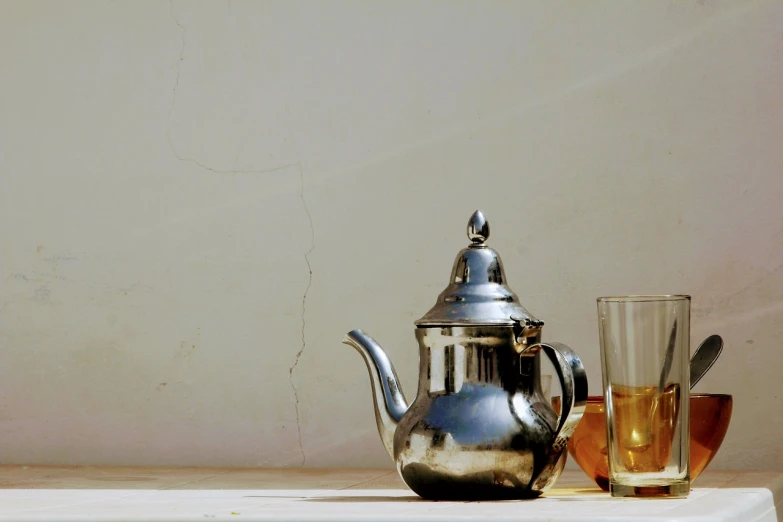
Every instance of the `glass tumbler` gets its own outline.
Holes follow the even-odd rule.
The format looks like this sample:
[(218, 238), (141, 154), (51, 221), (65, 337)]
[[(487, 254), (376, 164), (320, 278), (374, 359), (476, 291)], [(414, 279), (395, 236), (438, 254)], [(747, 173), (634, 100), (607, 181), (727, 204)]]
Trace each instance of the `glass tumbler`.
[(686, 497), (690, 490), (689, 447), (689, 375), (690, 296), (683, 295), (601, 297), (597, 299), (598, 317), (607, 429), (607, 451), (610, 493), (616, 497)]

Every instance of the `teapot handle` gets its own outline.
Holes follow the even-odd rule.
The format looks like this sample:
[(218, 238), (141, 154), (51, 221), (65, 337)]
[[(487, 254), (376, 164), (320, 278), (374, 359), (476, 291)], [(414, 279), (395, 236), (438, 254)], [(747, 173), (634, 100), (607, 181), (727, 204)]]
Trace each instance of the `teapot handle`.
[(553, 448), (559, 451), (564, 450), (569, 439), (582, 417), (588, 394), (588, 383), (584, 366), (575, 352), (565, 345), (557, 342), (539, 343), (528, 346), (522, 353), (533, 354), (542, 349), (554, 366), (560, 381), (562, 392), (561, 406)]

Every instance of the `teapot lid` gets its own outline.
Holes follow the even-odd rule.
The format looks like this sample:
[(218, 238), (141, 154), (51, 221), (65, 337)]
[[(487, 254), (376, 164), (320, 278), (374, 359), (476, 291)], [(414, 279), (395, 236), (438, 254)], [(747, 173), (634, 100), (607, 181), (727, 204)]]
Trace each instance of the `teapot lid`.
[(459, 252), (453, 265), (450, 283), (440, 294), (435, 305), (414, 324), (418, 326), (494, 325), (512, 326), (518, 322), (525, 323), (525, 319), (537, 321), (521, 304), (517, 296), (507, 285), (502, 262), (497, 252), (485, 244), (489, 234), (489, 224), (481, 211), (477, 210), (470, 218), (467, 228), (467, 234), (472, 244)]

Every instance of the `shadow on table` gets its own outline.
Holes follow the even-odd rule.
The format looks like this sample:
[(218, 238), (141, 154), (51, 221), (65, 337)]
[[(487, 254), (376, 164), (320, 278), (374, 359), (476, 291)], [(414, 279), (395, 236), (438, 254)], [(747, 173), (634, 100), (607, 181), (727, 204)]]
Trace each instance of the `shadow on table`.
[(325, 497), (309, 498), (303, 499), (303, 501), (310, 502), (331, 502), (338, 503), (342, 502), (359, 503), (385, 503), (389, 502), (396, 503), (427, 502), (432, 502), (417, 496), (384, 496), (380, 495), (374, 496), (363, 496), (357, 495), (355, 496), (341, 496)]
[[(415, 496), (406, 497), (394, 496), (357, 496), (340, 496), (308, 498), (302, 500), (307, 502), (364, 503), (404, 502), (426, 502), (436, 503), (443, 502), (472, 503), (476, 502), (487, 503), (496, 503), (513, 502), (520, 503), (535, 502), (537, 499), (519, 499), (485, 500), (478, 501), (464, 500), (448, 500), (438, 501), (428, 500)], [(550, 498), (550, 500), (561, 501), (569, 501), (582, 502), (587, 500), (596, 501), (596, 496), (587, 497), (558, 497)], [(590, 493), (595, 493), (591, 490)]]

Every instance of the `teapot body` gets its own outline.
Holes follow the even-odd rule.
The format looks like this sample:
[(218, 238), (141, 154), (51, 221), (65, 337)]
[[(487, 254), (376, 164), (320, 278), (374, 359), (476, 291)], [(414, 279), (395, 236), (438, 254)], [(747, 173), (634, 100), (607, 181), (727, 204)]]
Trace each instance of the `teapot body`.
[(540, 367), (540, 350), (527, 351), (518, 343), (514, 329), (504, 326), (417, 327), (416, 334), (420, 351), (420, 370), (417, 396), (400, 421), (394, 435), (394, 456), (399, 473), (408, 486), (422, 497), (433, 499), (472, 499), (535, 498), (555, 482), (561, 473), (566, 461), (566, 444), (557, 444), (559, 416), (541, 390)]
[[(393, 367), (384, 350), (369, 336), (356, 328), (343, 339), (363, 356), (369, 372), (378, 428), (384, 447), (394, 460), (402, 478), (411, 489), (424, 498), (468, 500), (538, 497), (559, 478), (565, 463), (568, 440), (581, 419), (587, 396), (587, 378), (579, 357), (564, 344), (540, 342), (543, 323), (527, 311), (507, 283), (500, 255), (486, 244), (490, 227), (481, 211), (475, 211), (468, 222), (467, 235), (471, 243), (456, 255), (448, 284), (429, 311), (415, 322), (420, 356), (418, 395), (409, 407)], [(541, 391), (540, 354), (545, 354), (555, 367), (562, 394), (558, 413)]]

